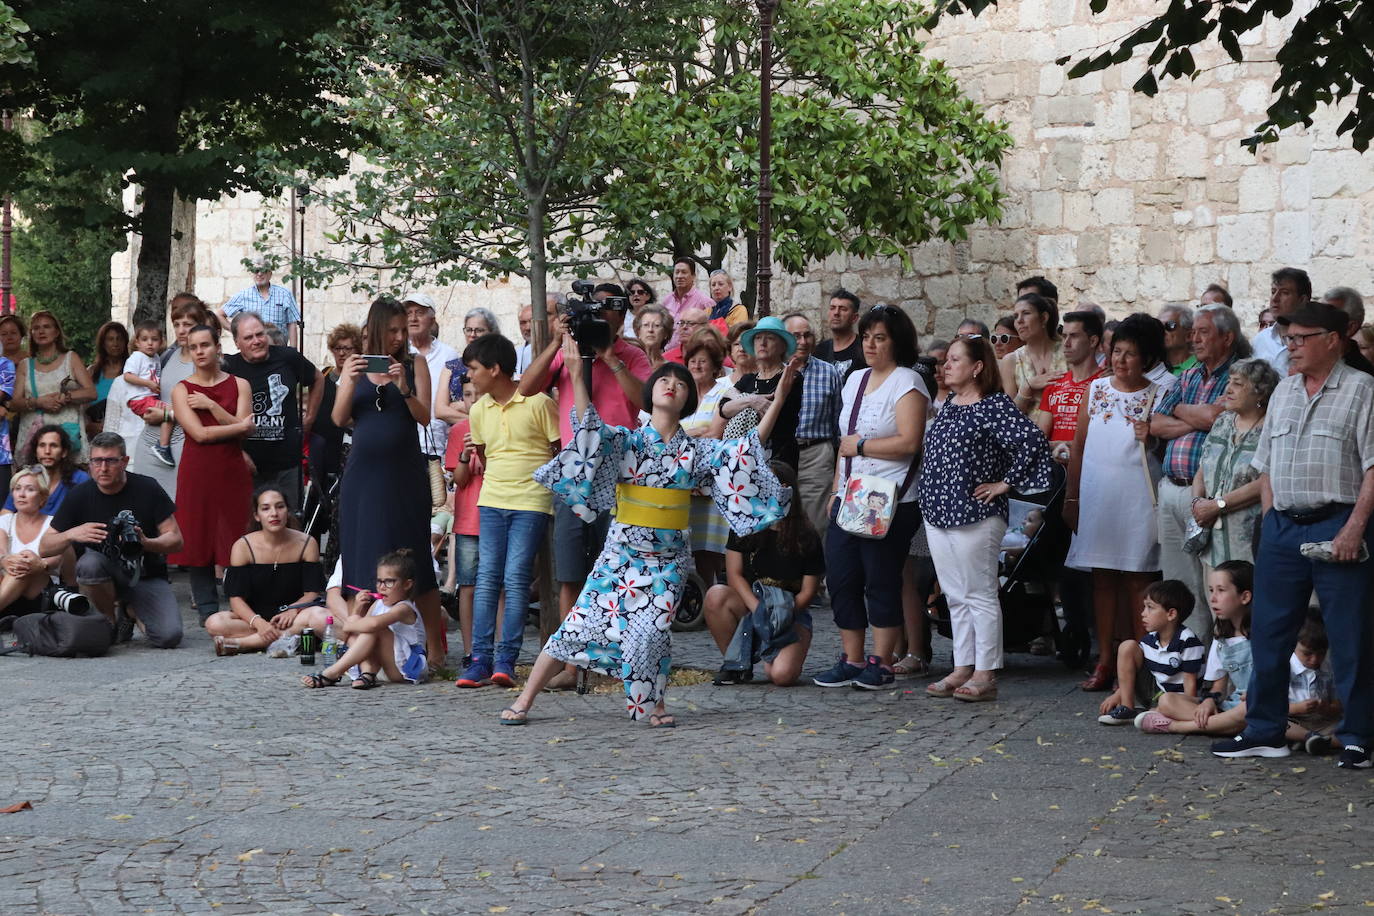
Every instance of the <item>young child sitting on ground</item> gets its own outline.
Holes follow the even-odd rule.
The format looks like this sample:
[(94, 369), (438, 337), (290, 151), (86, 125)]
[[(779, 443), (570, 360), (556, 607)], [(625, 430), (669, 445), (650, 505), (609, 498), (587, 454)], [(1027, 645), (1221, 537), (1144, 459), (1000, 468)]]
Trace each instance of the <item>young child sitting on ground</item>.
[(170, 447), (174, 421), (171, 405), (160, 398), (160, 379), (161, 363), (159, 355), (163, 345), (163, 333), (161, 325), (157, 321), (146, 320), (138, 323), (135, 329), (135, 350), (126, 360), (123, 380), (131, 387), (127, 405), (139, 418), (148, 419), (150, 412), (160, 425), (158, 445), (150, 447), (153, 453), (161, 463), (169, 467), (175, 466), (175, 460)]
[(1332, 673), (1324, 665), (1330, 644), (1321, 617), (1311, 616), (1300, 629), (1295, 650), (1290, 660), (1289, 707), (1289, 723), (1286, 734), (1287, 741), (1311, 754), (1330, 754), (1336, 749), (1332, 737), (1341, 713), (1340, 702), (1335, 699)]
[(318, 688), (337, 685), (346, 671), (351, 676), (353, 689), (369, 689), (378, 685), (377, 672), (382, 671), (392, 683), (419, 683), (427, 672), (426, 639), (424, 625), (412, 601), (416, 567), (414, 555), (406, 548), (385, 555), (378, 563), (375, 586), (378, 592), (359, 592), (352, 615), (343, 622), (341, 635), (347, 639), (348, 649), (330, 668), (300, 678), (304, 688)]
[(1195, 697), (1204, 657), (1204, 647), (1196, 635), (1182, 625), (1194, 607), (1195, 598), (1185, 584), (1178, 580), (1164, 580), (1148, 585), (1141, 617), (1147, 635), (1137, 642), (1123, 641), (1118, 649), (1117, 672), (1120, 686), (1100, 704), (1098, 722), (1105, 725), (1128, 725), (1144, 710), (1136, 705), (1136, 674), (1143, 668), (1149, 671), (1161, 691)]
[(1157, 709), (1141, 713), (1135, 720), (1136, 727), (1147, 733), (1202, 734), (1224, 737), (1239, 734), (1245, 726), (1244, 691), (1248, 688), (1252, 667), (1249, 636), (1252, 607), (1253, 566), (1246, 561), (1225, 561), (1208, 575), (1208, 603), (1214, 616), (1214, 639), (1208, 657), (1204, 679), (1211, 682), (1211, 691), (1199, 700), (1180, 693), (1166, 693), (1161, 696)]
[[(721, 651), (727, 654), (727, 666), (723, 666), (713, 682), (717, 686), (752, 682), (752, 665), (762, 659), (765, 675), (776, 686), (792, 686), (799, 676), (811, 642), (813, 628), (810, 607), (819, 590), (825, 567), (821, 540), (806, 515), (802, 500), (794, 498), (786, 517), (765, 530), (743, 537), (731, 533), (726, 546), (726, 584), (710, 586), (705, 597), (704, 615), (708, 629)], [(766, 632), (752, 623), (737, 658), (729, 657), (742, 620), (756, 611), (763, 599), (755, 586), (773, 586), (790, 596), (791, 612), (771, 613)], [(796, 472), (783, 462), (775, 461), (769, 465), (780, 481), (787, 486), (796, 487)], [(787, 620), (786, 626), (773, 630), (772, 623)]]

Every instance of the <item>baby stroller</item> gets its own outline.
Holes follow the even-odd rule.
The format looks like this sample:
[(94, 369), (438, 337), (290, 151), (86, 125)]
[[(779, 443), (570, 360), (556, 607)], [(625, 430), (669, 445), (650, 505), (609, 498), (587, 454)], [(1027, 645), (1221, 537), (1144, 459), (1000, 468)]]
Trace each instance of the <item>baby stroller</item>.
[[(1025, 652), (1037, 637), (1046, 637), (1058, 645), (1061, 635), (1055, 608), (1055, 589), (1069, 546), (1072, 534), (1061, 515), (1066, 478), (1063, 469), (1056, 464), (1054, 478), (1049, 489), (1039, 494), (1017, 495), (1009, 500), (1008, 536), (1000, 563), (999, 601), (1002, 609), (1005, 648), (1009, 652)], [(927, 608), (927, 616), (935, 630), (948, 638), (951, 634), (947, 601), (940, 595), (932, 598)], [(1024, 537), (1023, 541), (1013, 537), (1018, 530)]]

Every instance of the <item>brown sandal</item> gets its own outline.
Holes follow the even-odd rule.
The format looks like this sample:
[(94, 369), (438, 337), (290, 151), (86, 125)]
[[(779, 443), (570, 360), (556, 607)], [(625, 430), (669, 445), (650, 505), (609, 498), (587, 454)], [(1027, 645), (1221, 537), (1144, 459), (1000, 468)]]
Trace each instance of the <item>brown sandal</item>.
[(1080, 684), (1080, 689), (1085, 692), (1102, 692), (1110, 690), (1115, 671), (1109, 665), (1098, 664), (1089, 678)]

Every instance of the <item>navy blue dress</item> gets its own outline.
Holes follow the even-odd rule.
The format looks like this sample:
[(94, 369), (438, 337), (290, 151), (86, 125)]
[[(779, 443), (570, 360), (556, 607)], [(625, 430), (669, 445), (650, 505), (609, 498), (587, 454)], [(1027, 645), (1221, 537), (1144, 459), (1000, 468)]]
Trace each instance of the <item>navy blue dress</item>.
[[(340, 544), (344, 584), (371, 589), (374, 583), (378, 559), (395, 549), (410, 548), (416, 563), (415, 596), (419, 596), (438, 587), (429, 550), (431, 500), (425, 459), (420, 449), (416, 424), (402, 395), (392, 382), (380, 387), (363, 377), (359, 379), (352, 396), (353, 440), (340, 488)], [(407, 369), (408, 385), (414, 386), (413, 368)]]

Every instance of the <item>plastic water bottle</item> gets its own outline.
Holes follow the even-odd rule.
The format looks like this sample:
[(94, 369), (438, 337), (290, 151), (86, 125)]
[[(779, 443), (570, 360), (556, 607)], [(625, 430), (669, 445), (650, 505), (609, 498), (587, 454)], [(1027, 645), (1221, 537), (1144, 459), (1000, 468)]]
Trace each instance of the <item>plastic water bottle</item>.
[(330, 667), (336, 662), (342, 653), (341, 646), (336, 633), (333, 616), (327, 616), (326, 625), (323, 636), (321, 650), (321, 654), (324, 667)]

